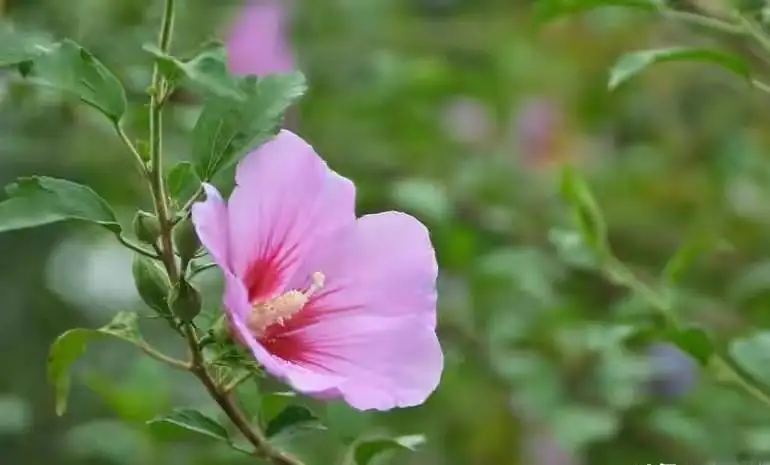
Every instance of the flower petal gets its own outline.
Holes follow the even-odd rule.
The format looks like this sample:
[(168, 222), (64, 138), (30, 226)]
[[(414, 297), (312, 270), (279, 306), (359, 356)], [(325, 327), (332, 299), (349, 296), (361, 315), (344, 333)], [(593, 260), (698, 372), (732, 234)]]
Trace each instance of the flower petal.
[[(443, 354), (434, 330), (426, 326), (419, 316), (408, 317), (348, 316), (336, 315), (323, 320), (294, 335), (291, 339), (283, 339), (285, 344), (267, 343), (264, 347), (278, 357), (289, 359), (292, 363), (285, 366), (284, 377), (295, 389), (325, 399), (341, 397), (354, 408), (361, 410), (386, 410), (398, 407), (408, 407), (422, 404), (438, 386), (443, 368)], [(335, 385), (322, 389), (320, 384), (310, 384), (304, 375), (309, 372), (339, 382)]]
[(231, 249), (230, 257), (235, 275), (245, 281), (251, 302), (271, 297), (281, 291), (319, 239), (335, 231), (353, 227), (355, 223), (355, 188), (350, 181), (334, 173), (306, 142), (291, 132), (283, 130), (273, 139), (249, 155), (239, 164), (236, 174), (237, 185), (228, 204), (230, 227)]
[(226, 45), (228, 60), (228, 67), (233, 74), (240, 75), (248, 75), (252, 74), (260, 76), (291, 72), (295, 69), (294, 57), (288, 41), (288, 35), (285, 29), (286, 9), (284, 0), (249, 0), (248, 4), (240, 13), (230, 32)]
[[(434, 251), (427, 228), (412, 216), (398, 212), (387, 212), (379, 214), (367, 215), (358, 220), (356, 228), (326, 247), (314, 248), (298, 278), (319, 270), (326, 276), (325, 287), (313, 296), (310, 302), (298, 317), (290, 321), (285, 330), (290, 331), (324, 318), (330, 313), (344, 313), (389, 316), (419, 316), (429, 328), (435, 329), (437, 297), (436, 284), (438, 268)], [(296, 281), (291, 283), (291, 288), (306, 288), (307, 282)]]
[(214, 186), (204, 183), (203, 187), (206, 194), (206, 201), (195, 203), (192, 207), (192, 220), (199, 238), (208, 251), (214, 261), (223, 269), (229, 269), (230, 265), (228, 260), (229, 240), (227, 207), (220, 194)]

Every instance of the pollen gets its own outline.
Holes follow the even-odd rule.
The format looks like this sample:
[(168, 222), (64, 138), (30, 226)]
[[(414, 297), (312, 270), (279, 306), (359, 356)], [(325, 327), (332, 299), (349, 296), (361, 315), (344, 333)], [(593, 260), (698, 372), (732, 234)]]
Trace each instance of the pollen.
[(265, 330), (269, 327), (275, 324), (283, 325), (293, 316), (302, 310), (316, 292), (323, 288), (325, 280), (325, 276), (320, 272), (316, 272), (311, 275), (311, 285), (304, 291), (296, 290), (292, 290), (267, 301), (254, 304), (250, 315), (247, 322), (249, 328), (257, 338), (264, 334)]

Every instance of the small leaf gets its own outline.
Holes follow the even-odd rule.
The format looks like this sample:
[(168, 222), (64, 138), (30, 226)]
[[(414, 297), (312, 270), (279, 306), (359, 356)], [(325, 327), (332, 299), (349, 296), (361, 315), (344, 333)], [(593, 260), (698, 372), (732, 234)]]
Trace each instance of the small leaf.
[(586, 246), (580, 233), (575, 231), (556, 229), (551, 229), (548, 233), (548, 240), (555, 246), (558, 256), (569, 265), (577, 268), (590, 270), (597, 268), (596, 258), (590, 249)]
[(272, 437), (284, 432), (291, 430), (304, 429), (325, 429), (318, 418), (309, 408), (299, 405), (289, 405), (268, 422), (265, 432), (267, 437)]
[(15, 65), (30, 60), (43, 53), (52, 46), (52, 41), (47, 36), (39, 35), (33, 35), (15, 31), (7, 25), (0, 25), (0, 67), (5, 67)]
[(61, 416), (66, 412), (67, 402), (70, 385), (69, 369), (85, 352), (88, 344), (93, 340), (107, 336), (115, 337), (131, 343), (138, 343), (140, 339), (136, 314), (128, 312), (121, 312), (107, 325), (97, 330), (81, 328), (68, 330), (57, 338), (52, 345), (48, 361), (48, 379), (54, 385), (56, 393), (56, 413)]
[(762, 382), (766, 386), (770, 386), (770, 332), (757, 332), (752, 335), (737, 339), (731, 342), (729, 348), (729, 352), (741, 368), (747, 372), (755, 379)]
[(166, 79), (173, 83), (178, 82), (185, 78), (189, 80), (194, 87), (200, 88), (202, 92), (218, 96), (242, 101), (246, 99), (246, 94), (239, 88), (237, 79), (228, 73), (225, 49), (221, 46), (209, 47), (203, 50), (200, 54), (189, 60), (184, 61), (166, 54), (152, 44), (147, 44), (142, 47), (155, 57), (161, 71)]
[(711, 358), (714, 353), (714, 347), (710, 337), (703, 329), (696, 327), (690, 327), (679, 331), (670, 339), (681, 349), (689, 354), (704, 366), (708, 365)]
[(664, 269), (663, 274), (664, 279), (670, 284), (677, 284), (683, 279), (685, 274), (691, 269), (697, 259), (704, 253), (715, 247), (724, 247), (725, 244), (718, 242), (712, 238), (705, 238), (702, 237), (686, 242), (667, 263)]
[(33, 82), (75, 95), (83, 101), (101, 111), (113, 122), (119, 121), (125, 113), (127, 104), (125, 92), (119, 80), (98, 60), (89, 52), (76, 43), (70, 40), (65, 40), (47, 49), (31, 61), (28, 66), (22, 67), (22, 74)]
[(586, 12), (593, 9), (604, 7), (617, 7), (632, 8), (640, 10), (652, 11), (656, 10), (655, 2), (648, 0), (538, 0), (535, 5), (535, 18), (538, 23), (543, 23), (567, 16), (575, 15)]
[(192, 144), (196, 170), (202, 181), (208, 181), (219, 171), (228, 167), (235, 163), (250, 150), (256, 148), (275, 134), (288, 107), (302, 96), (306, 90), (305, 78), (300, 72), (290, 74), (272, 75), (259, 78), (252, 76), (244, 78), (239, 83), (240, 90), (246, 94), (246, 100), (241, 102), (227, 98), (213, 97), (205, 105), (194, 127)]
[(596, 252), (602, 254), (607, 252), (607, 234), (605, 222), (599, 206), (585, 181), (570, 166), (566, 166), (563, 171), (560, 184), (561, 194), (565, 201), (571, 205), (583, 239), (588, 246)]
[(34, 176), (36, 177), (20, 178), (5, 188), (9, 198), (0, 203), (0, 232), (29, 228), (67, 220), (78, 220), (95, 222), (118, 234), (121, 229), (110, 206), (89, 187), (65, 180)]
[(683, 47), (637, 51), (625, 54), (613, 65), (610, 75), (608, 86), (611, 91), (642, 72), (648, 67), (654, 64), (675, 61), (698, 61), (716, 64), (737, 74), (748, 81), (750, 77), (750, 69), (744, 60), (732, 54), (713, 50)]
[(169, 196), (176, 202), (177, 206), (181, 206), (197, 192), (201, 185), (201, 181), (192, 164), (188, 162), (180, 162), (167, 174), (167, 184)]
[(355, 465), (368, 465), (372, 463), (374, 459), (386, 452), (401, 450), (416, 451), (419, 446), (423, 445), (426, 441), (425, 437), (421, 435), (411, 435), (392, 438), (384, 438), (370, 439), (358, 442), (355, 446), (354, 455)]
[(154, 433), (163, 435), (168, 434), (174, 434), (180, 432), (191, 432), (231, 444), (231, 439), (226, 429), (218, 422), (199, 411), (192, 409), (175, 409), (169, 414), (153, 419), (148, 422)]

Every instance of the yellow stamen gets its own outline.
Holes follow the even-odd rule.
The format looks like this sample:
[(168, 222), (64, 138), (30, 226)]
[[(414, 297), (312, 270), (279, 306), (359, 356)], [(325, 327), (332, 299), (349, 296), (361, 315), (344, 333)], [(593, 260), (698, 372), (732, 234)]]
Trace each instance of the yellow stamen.
[(316, 272), (311, 275), (312, 282), (306, 291), (291, 290), (277, 297), (267, 301), (255, 304), (248, 318), (247, 324), (250, 330), (258, 337), (262, 335), (268, 327), (276, 323), (282, 325), (294, 315), (300, 311), (308, 302), (310, 298), (324, 286), (325, 277), (321, 272)]

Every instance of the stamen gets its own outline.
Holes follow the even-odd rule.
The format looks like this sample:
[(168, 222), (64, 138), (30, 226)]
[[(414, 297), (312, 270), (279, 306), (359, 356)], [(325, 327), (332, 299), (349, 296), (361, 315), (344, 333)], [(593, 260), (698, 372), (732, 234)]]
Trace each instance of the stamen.
[(247, 325), (257, 338), (264, 334), (265, 330), (270, 326), (274, 324), (284, 325), (287, 320), (300, 311), (308, 302), (310, 298), (324, 286), (325, 276), (319, 272), (314, 272), (311, 276), (312, 282), (306, 291), (291, 290), (273, 299), (260, 303), (254, 305), (251, 313), (248, 318)]

